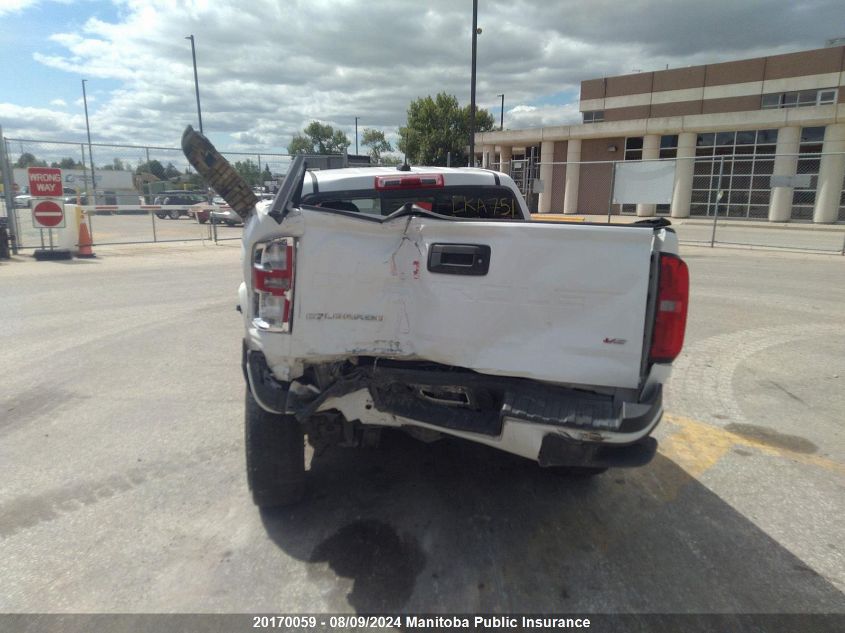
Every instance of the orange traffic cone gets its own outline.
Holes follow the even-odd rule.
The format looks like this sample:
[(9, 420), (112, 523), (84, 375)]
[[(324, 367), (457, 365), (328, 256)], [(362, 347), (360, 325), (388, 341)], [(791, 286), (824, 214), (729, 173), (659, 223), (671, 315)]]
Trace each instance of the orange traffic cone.
[(95, 258), (96, 256), (92, 249), (92, 240), (84, 216), (79, 226), (79, 243), (78, 241), (79, 251), (76, 256), (79, 258)]

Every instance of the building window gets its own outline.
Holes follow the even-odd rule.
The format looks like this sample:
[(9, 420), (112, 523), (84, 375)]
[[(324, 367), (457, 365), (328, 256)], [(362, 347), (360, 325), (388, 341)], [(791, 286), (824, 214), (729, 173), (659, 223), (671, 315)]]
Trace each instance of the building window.
[(825, 89), (784, 92), (780, 93), (774, 93), (762, 95), (761, 104), (761, 109), (771, 109), (814, 106), (832, 104), (836, 102), (837, 93), (837, 89), (833, 88), (823, 88)]
[(660, 143), (659, 158), (666, 158), (667, 159), (676, 158), (677, 154), (678, 135), (662, 135)]
[(720, 190), (725, 194), (719, 202), (719, 214), (723, 217), (761, 219), (767, 218), (770, 195), (770, 178), (773, 172), (777, 130), (767, 129), (763, 130), (746, 130), (698, 134), (691, 203), (691, 216), (711, 216)]
[(583, 123), (589, 123), (600, 122), (604, 121), (604, 111), (587, 111), (583, 113)]
[(642, 160), (643, 137), (630, 137), (626, 139), (625, 144), (624, 160)]

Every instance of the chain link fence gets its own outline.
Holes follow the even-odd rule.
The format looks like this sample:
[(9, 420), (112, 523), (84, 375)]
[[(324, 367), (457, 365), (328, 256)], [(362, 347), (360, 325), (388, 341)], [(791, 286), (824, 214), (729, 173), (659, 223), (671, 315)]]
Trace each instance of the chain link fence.
[[(740, 245), (842, 253), (845, 248), (845, 154), (826, 153), (770, 154), (714, 154), (708, 156), (636, 160), (640, 163), (669, 163), (675, 171), (670, 195), (648, 203), (619, 200), (615, 190), (619, 181), (618, 166), (632, 161), (594, 161), (537, 163), (535, 172), (540, 180), (529, 191), (543, 190), (538, 205), (525, 195), (531, 212), (568, 213), (597, 221), (602, 216), (625, 222), (655, 216), (670, 216), (681, 240), (692, 243)], [(501, 165), (494, 163), (489, 166), (497, 171)], [(520, 177), (525, 173), (524, 166), (516, 175)]]
[[(3, 143), (7, 168), (12, 189), (11, 208), (7, 209), (7, 196), (3, 197), (3, 215), (12, 216), (18, 231), (16, 236), (18, 249), (40, 247), (45, 231), (33, 227), (26, 169), (31, 166), (62, 167), (65, 203), (84, 205), (94, 245), (213, 239), (240, 239), (240, 229), (216, 220), (216, 215), (207, 210), (202, 215), (188, 207), (205, 202), (209, 208), (214, 194), (186, 160), (180, 148), (173, 147), (96, 144), (9, 138), (4, 138)], [(286, 154), (265, 152), (221, 151), (253, 187), (273, 187), (286, 173), (292, 158)], [(166, 199), (179, 201), (165, 210), (144, 208), (160, 204)], [(184, 194), (173, 196), (172, 191)]]
[[(674, 147), (659, 161), (637, 160), (642, 163), (673, 161), (675, 170), (674, 215), (669, 200), (646, 203), (613, 202), (618, 165), (632, 161), (584, 161), (567, 164), (556, 151), (555, 162), (539, 163), (536, 153), (512, 159), (503, 169), (514, 178), (530, 210), (591, 216), (605, 215), (618, 217), (672, 216), (681, 240), (693, 243), (730, 244), (842, 252), (845, 235), (845, 154), (821, 153), (819, 145), (808, 145), (798, 154), (774, 154), (774, 147), (757, 137), (757, 146), (721, 148), (716, 137), (712, 146), (696, 147), (696, 157), (676, 159)], [(16, 218), (18, 248), (39, 247), (44, 233), (33, 226), (27, 188), (27, 166), (53, 166), (63, 168), (65, 202), (85, 204), (95, 245), (100, 244), (240, 238), (240, 228), (211, 222), (213, 215), (194, 213), (185, 199), (176, 211), (144, 208), (161, 202), (165, 192), (179, 191), (196, 196), (192, 203), (211, 202), (213, 194), (187, 162), (180, 148), (170, 147), (97, 144), (5, 138), (3, 143), (8, 167), (8, 180), (15, 196), (3, 198), (3, 212)], [(292, 157), (279, 153), (222, 151), (224, 155), (254, 187), (279, 181), (287, 171)], [(495, 162), (489, 166), (499, 171), (502, 166)]]

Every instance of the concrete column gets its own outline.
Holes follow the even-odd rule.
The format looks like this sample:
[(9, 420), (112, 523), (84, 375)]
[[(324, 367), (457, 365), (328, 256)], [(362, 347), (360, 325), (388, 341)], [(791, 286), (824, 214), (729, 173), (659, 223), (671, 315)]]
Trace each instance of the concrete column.
[(538, 209), (539, 213), (549, 213), (552, 209), (552, 184), (555, 165), (552, 164), (554, 160), (554, 141), (544, 141), (541, 143), (540, 156), (540, 179), (543, 184), (543, 191), (539, 194), (538, 205)]
[[(654, 160), (659, 158), (660, 142), (660, 135), (649, 134), (644, 136), (643, 141), (642, 160)], [(655, 215), (656, 211), (656, 204), (652, 203), (638, 203), (636, 208), (637, 216), (642, 217), (651, 217)]]
[(565, 214), (576, 214), (578, 210), (579, 186), (580, 177), (581, 139), (569, 139), (567, 145), (564, 203), (564, 208), (563, 210)]
[(490, 145), (484, 145), (482, 152), (482, 167), (490, 169), (493, 161), (494, 150), (494, 146)]
[[(785, 127), (778, 130), (775, 160), (773, 170), (773, 176), (795, 176), (797, 167), (800, 137), (800, 127)], [(793, 187), (773, 187), (771, 191), (768, 218), (769, 222), (788, 222), (791, 217), (793, 197)]]
[(825, 132), (822, 149), (822, 154), (817, 184), (816, 199), (813, 218), (814, 223), (832, 223), (837, 221), (838, 217), (840, 198), (845, 174), (845, 124), (827, 125)]
[(512, 155), (512, 146), (501, 146), (500, 150), (499, 171), (508, 175), (510, 175), (510, 170)]
[(670, 215), (674, 218), (687, 218), (690, 214), (690, 207), (694, 170), (697, 134), (686, 132), (678, 135), (677, 158), (673, 194), (670, 211)]

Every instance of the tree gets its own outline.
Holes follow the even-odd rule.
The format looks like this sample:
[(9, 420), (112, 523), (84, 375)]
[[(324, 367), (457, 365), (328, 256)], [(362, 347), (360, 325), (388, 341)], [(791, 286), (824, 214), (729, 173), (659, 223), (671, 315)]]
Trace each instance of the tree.
[[(412, 101), (408, 109), (407, 125), (399, 129), (400, 140), (399, 148), (412, 163), (419, 164), (445, 166), (447, 162), (447, 154), (451, 151), (451, 164), (455, 166), (464, 166), (468, 164), (469, 126), (470, 106), (461, 108), (456, 97), (445, 93), (438, 93), (434, 99), (430, 96)], [(487, 110), (476, 108), (475, 132), (491, 131), (494, 126), (494, 118)]]
[(66, 157), (61, 159), (57, 162), (55, 161), (51, 163), (51, 167), (65, 169), (83, 169), (84, 167), (81, 163), (70, 157)]
[(122, 171), (126, 170), (131, 171), (132, 169), (130, 164), (124, 164), (122, 160), (118, 158), (114, 158), (112, 164), (105, 165), (99, 169), (107, 171)]
[(25, 152), (20, 155), (19, 159), (15, 162), (14, 167), (17, 168), (40, 167), (46, 167), (47, 165), (46, 161), (37, 159), (34, 155), (28, 152)]
[(293, 154), (301, 153), (312, 154), (343, 154), (350, 143), (349, 138), (340, 130), (334, 130), (332, 126), (326, 124), (322, 124), (317, 121), (313, 121), (303, 130), (303, 134), (296, 134), (288, 146), (288, 153)]
[(136, 170), (136, 174), (148, 173), (153, 175), (159, 180), (163, 180), (166, 178), (165, 173), (165, 167), (156, 159), (140, 164)]
[(164, 169), (164, 174), (166, 179), (170, 180), (177, 179), (181, 176), (181, 173), (170, 161)]
[(248, 183), (250, 187), (260, 184), (261, 177), (261, 173), (257, 163), (253, 162), (250, 158), (243, 161), (236, 161), (233, 166), (234, 168), (244, 179)]
[(369, 154), (373, 162), (377, 164), (381, 163), (381, 153), (394, 151), (392, 145), (385, 138), (384, 132), (375, 129), (365, 128), (363, 132), (361, 144), (366, 147), (369, 147)]

